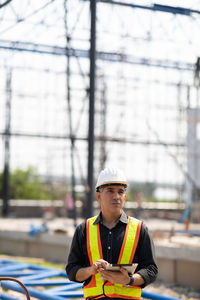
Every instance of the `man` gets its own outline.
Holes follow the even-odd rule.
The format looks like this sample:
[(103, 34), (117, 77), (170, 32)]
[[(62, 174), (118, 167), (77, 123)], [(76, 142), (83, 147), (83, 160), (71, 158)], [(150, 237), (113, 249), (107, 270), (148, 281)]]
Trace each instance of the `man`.
[[(73, 239), (68, 259), (68, 263), (66, 267), (66, 271), (70, 280), (78, 282), (84, 282), (83, 290), (85, 299), (137, 299), (141, 299), (141, 289), (155, 280), (157, 275), (157, 267), (154, 257), (154, 250), (153, 243), (144, 224), (140, 221), (126, 215), (123, 209), (126, 198), (126, 190), (128, 183), (124, 175), (121, 170), (113, 168), (105, 168), (99, 175), (96, 187), (96, 196), (99, 202), (101, 210), (99, 215), (91, 218), (79, 225), (76, 230)], [(134, 274), (130, 273), (122, 266), (118, 272), (105, 270), (108, 264), (131, 264), (136, 262), (137, 266)]]

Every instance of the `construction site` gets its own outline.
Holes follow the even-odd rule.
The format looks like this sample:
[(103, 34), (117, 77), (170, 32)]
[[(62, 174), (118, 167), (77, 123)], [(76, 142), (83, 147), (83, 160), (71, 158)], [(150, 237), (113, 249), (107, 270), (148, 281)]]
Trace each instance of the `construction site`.
[[(66, 265), (73, 235), (77, 226), (86, 219), (98, 214), (100, 209), (95, 193), (95, 186), (99, 172), (107, 166), (114, 166), (123, 170), (129, 183), (124, 211), (129, 215), (140, 219), (146, 224), (154, 242), (159, 273), (156, 283), (144, 289), (141, 299), (169, 299), (200, 300), (200, 38), (200, 1), (166, 1), (102, 0), (2, 0), (0, 6), (0, 211), (0, 278), (11, 277), (21, 279), (27, 287), (32, 299), (84, 299), (79, 285), (70, 285), (66, 291), (65, 274), (44, 269), (44, 275), (48, 270), (54, 276), (62, 276), (61, 287), (46, 291), (35, 289), (36, 283), (24, 279), (24, 272), (28, 272), (38, 281), (39, 270), (31, 265), (23, 265), (23, 259), (32, 258)], [(0, 288), (0, 299), (26, 299), (22, 288), (16, 288), (15, 284), (2, 281)], [(29, 177), (27, 186), (23, 185), (25, 173)], [(33, 191), (32, 183), (38, 182)]]

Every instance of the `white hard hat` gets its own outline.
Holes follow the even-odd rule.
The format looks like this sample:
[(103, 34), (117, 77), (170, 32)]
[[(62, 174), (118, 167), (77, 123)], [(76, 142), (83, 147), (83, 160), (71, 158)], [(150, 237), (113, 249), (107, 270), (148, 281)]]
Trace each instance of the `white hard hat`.
[(98, 178), (96, 186), (96, 190), (98, 190), (99, 187), (105, 185), (116, 184), (123, 185), (126, 187), (128, 187), (128, 183), (124, 174), (121, 170), (116, 168), (108, 167), (101, 171)]

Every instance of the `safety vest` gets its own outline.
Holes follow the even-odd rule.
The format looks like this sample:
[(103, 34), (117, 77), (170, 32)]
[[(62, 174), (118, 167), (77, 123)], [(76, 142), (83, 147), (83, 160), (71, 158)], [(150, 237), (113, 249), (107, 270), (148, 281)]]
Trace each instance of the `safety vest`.
[[(121, 284), (113, 284), (108, 282), (104, 285), (104, 281), (101, 279), (101, 275), (98, 273), (92, 276), (90, 282), (84, 286), (84, 298), (93, 297), (96, 299), (105, 297), (105, 295), (112, 298), (135, 299), (141, 299), (141, 288), (137, 286), (130, 287), (126, 287)], [(135, 253), (136, 248), (138, 243), (141, 225), (141, 221), (131, 217), (129, 217), (129, 223), (127, 224), (123, 241), (120, 253), (118, 260), (118, 264), (128, 264), (132, 263)], [(86, 227), (87, 245), (87, 249), (90, 265), (92, 265), (98, 260), (103, 258), (100, 236), (99, 223), (93, 224), (97, 217), (97, 216), (87, 219)], [(103, 284), (104, 286), (104, 294), (103, 293)], [(99, 296), (100, 297), (94, 297)]]

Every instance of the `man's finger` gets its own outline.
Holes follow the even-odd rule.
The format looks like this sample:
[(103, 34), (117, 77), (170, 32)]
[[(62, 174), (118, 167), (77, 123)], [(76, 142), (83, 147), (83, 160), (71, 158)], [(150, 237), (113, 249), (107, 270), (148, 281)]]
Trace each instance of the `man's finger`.
[(128, 273), (128, 271), (122, 267), (120, 269), (121, 273), (123, 273), (125, 275), (129, 274)]

